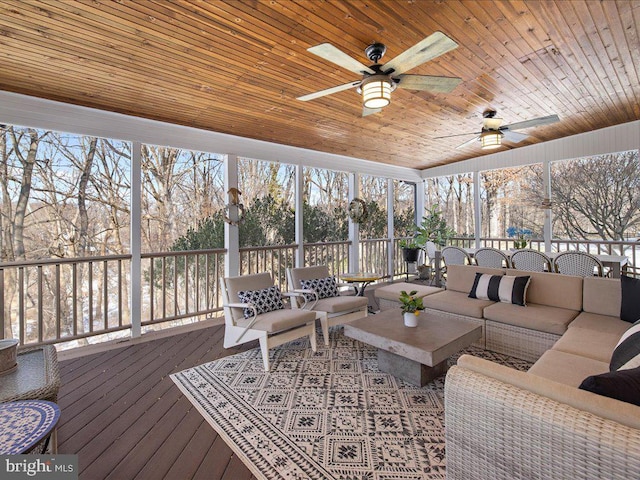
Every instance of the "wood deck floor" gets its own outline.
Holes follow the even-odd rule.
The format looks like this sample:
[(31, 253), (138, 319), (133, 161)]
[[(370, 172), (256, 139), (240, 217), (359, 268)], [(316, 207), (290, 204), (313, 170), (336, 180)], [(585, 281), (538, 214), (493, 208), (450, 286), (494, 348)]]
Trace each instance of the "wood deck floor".
[(257, 346), (257, 342), (252, 342), (236, 349), (223, 349), (224, 325), (207, 328), (60, 362), (62, 383), (58, 401), (62, 411), (58, 432), (59, 453), (78, 454), (80, 479), (87, 480), (112, 479), (122, 480), (145, 479), (173, 479), (242, 480), (255, 478), (179, 390), (169, 377), (171, 373)]

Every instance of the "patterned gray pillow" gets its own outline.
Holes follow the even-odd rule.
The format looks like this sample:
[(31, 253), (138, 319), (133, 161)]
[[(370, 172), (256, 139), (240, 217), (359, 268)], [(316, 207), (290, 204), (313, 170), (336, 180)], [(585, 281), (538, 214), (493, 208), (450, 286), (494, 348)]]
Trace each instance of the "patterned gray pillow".
[[(305, 280), (301, 280), (301, 288), (315, 291), (318, 295), (318, 299), (335, 297), (339, 294), (336, 280), (334, 276), (329, 276), (331, 277)], [(305, 294), (306, 301), (314, 301), (314, 296), (310, 294)]]
[[(279, 287), (277, 286), (273, 286), (260, 290), (238, 291), (238, 299), (243, 303), (250, 303), (256, 308), (257, 314), (267, 313), (267, 312), (284, 309), (284, 305)], [(253, 311), (249, 308), (244, 308), (243, 314), (245, 318), (250, 319), (253, 315)]]

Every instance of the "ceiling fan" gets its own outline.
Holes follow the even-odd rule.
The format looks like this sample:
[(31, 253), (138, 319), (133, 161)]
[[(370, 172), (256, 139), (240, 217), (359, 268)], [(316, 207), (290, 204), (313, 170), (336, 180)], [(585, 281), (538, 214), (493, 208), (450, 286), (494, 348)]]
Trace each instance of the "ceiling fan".
[(385, 64), (378, 63), (386, 51), (386, 46), (381, 43), (374, 43), (365, 48), (365, 54), (374, 64), (369, 67), (348, 55), (329, 43), (325, 43), (309, 48), (308, 51), (322, 58), (338, 65), (358, 75), (362, 75), (362, 79), (315, 92), (296, 98), (302, 101), (308, 101), (345, 90), (356, 87), (357, 91), (363, 98), (363, 116), (376, 113), (389, 104), (391, 99), (391, 93), (397, 87), (413, 90), (428, 91), (438, 93), (449, 93), (463, 80), (453, 77), (403, 74), (404, 72), (433, 59), (458, 47), (457, 43), (441, 32), (435, 32)]
[(476, 132), (452, 135), (441, 137), (435, 137), (436, 139), (447, 138), (464, 135), (476, 135), (475, 137), (457, 146), (456, 149), (464, 148), (475, 142), (480, 141), (482, 149), (494, 149), (501, 146), (503, 138), (508, 141), (515, 143), (519, 143), (528, 137), (529, 135), (513, 131), (523, 129), (554, 123), (560, 120), (556, 114), (515, 123), (507, 125), (502, 125), (503, 119), (496, 117), (497, 111), (490, 109), (483, 111), (483, 125), (480, 132)]

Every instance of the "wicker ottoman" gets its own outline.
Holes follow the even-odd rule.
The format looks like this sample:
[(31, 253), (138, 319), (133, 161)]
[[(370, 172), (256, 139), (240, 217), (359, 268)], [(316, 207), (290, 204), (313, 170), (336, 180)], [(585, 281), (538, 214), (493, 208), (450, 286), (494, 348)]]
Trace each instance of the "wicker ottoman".
[(436, 293), (445, 290), (437, 287), (426, 286), (404, 282), (399, 282), (376, 288), (374, 292), (374, 295), (378, 301), (381, 311), (387, 310), (400, 307), (399, 299), (400, 293), (403, 290), (409, 292), (415, 290), (417, 291), (417, 296), (422, 297)]

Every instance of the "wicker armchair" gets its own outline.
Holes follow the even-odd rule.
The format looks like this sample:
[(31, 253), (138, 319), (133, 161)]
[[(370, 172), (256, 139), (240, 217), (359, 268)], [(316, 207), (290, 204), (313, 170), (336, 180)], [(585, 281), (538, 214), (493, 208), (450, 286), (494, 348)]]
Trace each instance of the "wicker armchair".
[(518, 250), (511, 255), (511, 268), (528, 271), (548, 272), (552, 271), (551, 267), (552, 263), (550, 258), (545, 254), (536, 250), (528, 249), (521, 249), (523, 250)]
[(599, 276), (603, 276), (604, 269), (602, 264), (599, 259), (592, 255), (584, 252), (571, 251), (567, 252), (559, 253), (553, 260), (554, 271), (563, 274), (585, 277), (589, 277), (594, 275)]
[(510, 261), (507, 255), (502, 251), (492, 248), (480, 248), (475, 252), (474, 257), (476, 265), (486, 267), (497, 268), (510, 267)]
[(445, 264), (445, 266), (450, 265), (469, 265), (472, 263), (469, 255), (466, 251), (459, 247), (451, 246), (443, 248), (441, 253)]

